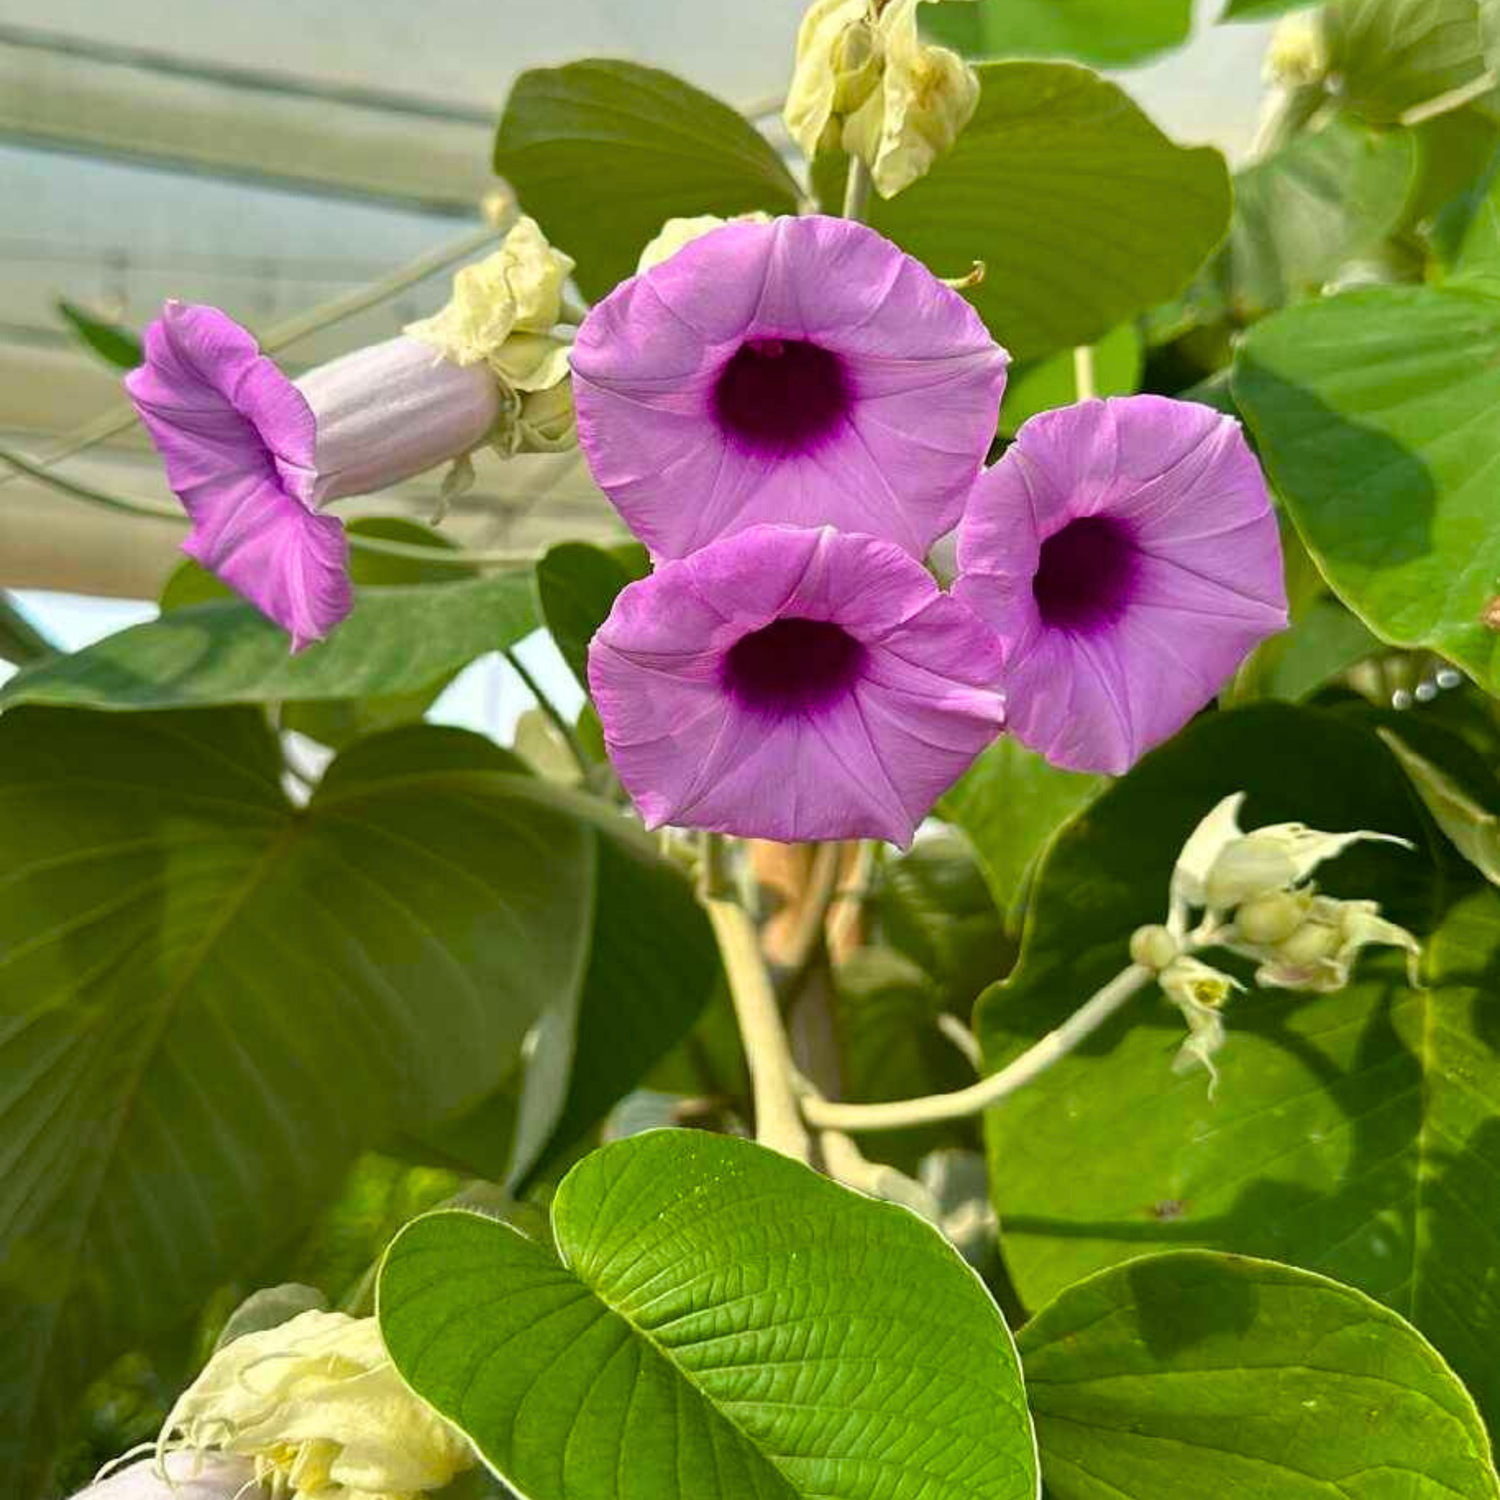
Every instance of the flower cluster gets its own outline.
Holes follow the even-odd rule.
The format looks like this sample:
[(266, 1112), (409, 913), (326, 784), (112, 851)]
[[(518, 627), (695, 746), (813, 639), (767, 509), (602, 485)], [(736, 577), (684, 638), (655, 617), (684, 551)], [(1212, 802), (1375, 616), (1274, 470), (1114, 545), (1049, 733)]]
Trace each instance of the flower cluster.
[[(1182, 849), (1172, 875), (1167, 923), (1138, 928), (1129, 944), (1132, 962), (1154, 972), (1164, 994), (1181, 1013), (1190, 1033), (1173, 1064), (1178, 1072), (1200, 1065), (1217, 1081), (1214, 1057), (1226, 1041), (1222, 1009), (1240, 983), (1193, 956), (1194, 952), (1216, 947), (1256, 961), (1255, 983), (1262, 987), (1328, 993), (1345, 988), (1361, 950), (1370, 945), (1398, 946), (1407, 952), (1409, 982), (1416, 988), (1421, 947), (1415, 935), (1382, 917), (1378, 903), (1368, 900), (1340, 900), (1321, 895), (1308, 879), (1317, 866), (1358, 842), (1376, 841), (1411, 847), (1406, 839), (1366, 830), (1330, 834), (1295, 823), (1268, 825), (1243, 833), (1237, 820), (1246, 795), (1238, 792), (1221, 800), (1199, 824)], [(1202, 919), (1189, 931), (1194, 911)]]
[[(590, 680), (612, 761), (648, 824), (674, 823), (783, 840), (874, 836), (905, 844), (934, 800), (1008, 718), (1016, 736), (1062, 766), (1119, 773), (1198, 711), (1257, 642), (1286, 623), (1280, 542), (1263, 480), (1235, 422), (1205, 407), (1151, 397), (1089, 402), (1031, 419), (998, 463), (984, 471), (1009, 362), (965, 299), (871, 229), (847, 220), (810, 216), (770, 221), (670, 224), (639, 272), (592, 310), (572, 354), (579, 437), (595, 478), (658, 564), (652, 576), (625, 589), (591, 647)], [(943, 593), (920, 563), (936, 539), (959, 526), (959, 574), (952, 593)]]
[(559, 329), (562, 290), (574, 263), (549, 246), (534, 223), (522, 218), (491, 257), (457, 273), (453, 302), (433, 319), (410, 325), (403, 335), (316, 367), (293, 383), (258, 347), (251, 334), (216, 308), (169, 302), (146, 330), (143, 365), (126, 377), (125, 386), (165, 464), (168, 479), (193, 524), (183, 549), (290, 633), (293, 652), (325, 636), (352, 608), (347, 542), (340, 522), (322, 509), (334, 499), (381, 490), (445, 462), (465, 463), (472, 450), (491, 442), (503, 455), (568, 447), (574, 440), (565, 330)]

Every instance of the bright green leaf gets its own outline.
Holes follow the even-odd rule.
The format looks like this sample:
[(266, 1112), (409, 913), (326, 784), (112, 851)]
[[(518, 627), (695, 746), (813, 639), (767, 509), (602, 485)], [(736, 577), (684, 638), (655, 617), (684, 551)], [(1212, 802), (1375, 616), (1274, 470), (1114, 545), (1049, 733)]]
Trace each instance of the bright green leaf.
[(988, 880), (996, 906), (1008, 916), (1014, 914), (1022, 896), (1027, 872), (1057, 829), (1101, 793), (1109, 778), (1062, 770), (1049, 765), (1041, 755), (1022, 746), (1010, 736), (1002, 736), (980, 755), (963, 778), (945, 794), (937, 809), (939, 816), (962, 830), (974, 848)]
[(1243, 1495), (1290, 1500), (1388, 1500), (1494, 1500), (1500, 1493), (1487, 1436), (1472, 1399), (1431, 1345), (1406, 1322), (1353, 1289), (1309, 1272), (1271, 1262), (1203, 1252), (1180, 1252), (1142, 1258), (1069, 1287), (1025, 1327), (1019, 1340), (1049, 1495), (1055, 1500), (1196, 1500)]
[(1500, 589), (1500, 527), (1496, 527), (1492, 467), (1500, 458), (1500, 431), (1490, 418), (1500, 403), (1500, 303), (1474, 294), (1423, 287), (1389, 287), (1354, 293), (1284, 311), (1251, 329), (1238, 352), (1233, 383), (1235, 397), (1255, 434), (1262, 458), (1305, 543), (1338, 596), (1383, 640), (1401, 646), (1430, 648), (1469, 670), (1482, 685), (1500, 693), (1500, 638), (1480, 617)]
[(1142, 993), (1096, 1035), (988, 1117), (988, 1139), (1008, 1261), (1023, 1299), (1033, 1307), (1078, 1278), (1152, 1248), (1199, 1246), (1293, 1262), (1350, 1283), (1406, 1316), (1439, 1347), (1494, 1423), (1500, 1416), (1500, 1383), (1491, 1351), (1500, 1333), (1500, 1295), (1489, 1270), (1500, 1257), (1500, 1205), (1492, 1186), (1500, 1167), (1500, 1071), (1484, 978), (1500, 960), (1500, 894), (1482, 886), (1450, 908), (1449, 870), (1464, 879), (1388, 751), (1365, 723), (1345, 714), (1268, 704), (1207, 716), (1143, 761), (1064, 831), (1041, 869), (1016, 974), (981, 997), (975, 1018), (988, 1069), (998, 1068), (1049, 1031), (1122, 967), (1131, 930), (1164, 917), (1169, 873), (1187, 833), (1227, 793), (1247, 791), (1242, 827), (1296, 820), (1329, 830), (1372, 829), (1413, 839), (1418, 849), (1362, 844), (1319, 868), (1318, 887), (1336, 897), (1377, 899), (1388, 917), (1424, 936), (1423, 989), (1409, 988), (1401, 955), (1367, 950), (1346, 990), (1328, 995), (1252, 989), (1231, 999), (1213, 1098), (1202, 1073), (1174, 1076), (1171, 1063), (1186, 1034), (1180, 1016), (1154, 989)]
[(923, 6), (919, 13), (924, 33), (968, 56), (1067, 57), (1090, 63), (1118, 66), (1137, 62), (1186, 42), (1191, 28), (1193, 0), (980, 0), (976, 3), (954, 3)]
[[(1071, 404), (1079, 400), (1074, 351), (1065, 350), (1037, 363), (1017, 367), (1010, 372), (1000, 413), (1000, 432), (1011, 437), (1032, 415)], [(1111, 331), (1093, 349), (1095, 394), (1102, 397), (1133, 394), (1139, 389), (1143, 355), (1140, 335), (1134, 324), (1125, 324)]]
[(1453, 777), (1435, 763), (1419, 754), (1389, 730), (1380, 730), (1380, 736), (1402, 766), (1431, 815), (1458, 851), (1492, 883), (1500, 885), (1500, 817), (1478, 804)]
[(650, 565), (644, 548), (636, 545), (607, 549), (580, 542), (564, 542), (551, 547), (536, 567), (536, 583), (542, 618), (579, 683), (587, 690), (587, 652), (589, 641), (607, 617), (617, 594), (629, 583), (645, 576)]
[(635, 271), (638, 254), (670, 217), (714, 214), (726, 216), (749, 211), (796, 213), (801, 192), (776, 153), (745, 119), (722, 102), (666, 72), (619, 60), (592, 59), (522, 73), (513, 86), (496, 137), (494, 167), (515, 189), (525, 212), (536, 218), (552, 243), (578, 261), (576, 278), (585, 295), (595, 300)]
[(532, 1500), (752, 1500), (756, 1497), (910, 1500), (940, 1495), (1029, 1500), (1038, 1492), (1032, 1436), (1010, 1336), (982, 1286), (942, 1238), (908, 1211), (850, 1192), (797, 1163), (747, 1142), (698, 1132), (656, 1131), (608, 1146), (584, 1159), (565, 1179), (551, 1207), (555, 1250), (479, 1215), (443, 1213), (416, 1220), (392, 1244), (380, 1276), (379, 1313), (385, 1343), (407, 1383), (470, 1436), (488, 1463)]
[(1484, 51), (1477, 0), (1332, 0), (1322, 16), (1331, 73), (1340, 79), (1340, 100), (1348, 110), (1377, 125), (1396, 124), (1406, 111), (1474, 81), (1484, 70)]
[(0, 590), (0, 659), (21, 666), (42, 660), (54, 654), (56, 649), (8, 594)]
[(1360, 619), (1335, 600), (1325, 597), (1315, 600), (1288, 629), (1264, 643), (1246, 662), (1225, 698), (1236, 705), (1262, 698), (1277, 698), (1291, 702), (1301, 701), (1382, 647)]
[(1065, 63), (1007, 62), (980, 65), (982, 93), (978, 109), (952, 150), (922, 179), (893, 200), (872, 201), (869, 221), (942, 276), (961, 274), (978, 258), (988, 266), (985, 281), (967, 293), (998, 340), (1019, 360), (1035, 359), (1078, 344), (1096, 343), (1123, 322), (1182, 291), (1230, 227), (1231, 195), (1227, 169), (1219, 153), (1209, 148), (1184, 149), (1169, 141), (1120, 88), (1084, 68)]
[(475, 736), (427, 727), (371, 738), (336, 760), (306, 809), (287, 802), (277, 748), (258, 711), (120, 716), (28, 707), (0, 717), (0, 970), (0, 1266), (0, 1486), (8, 1496), (31, 1493), (71, 1398), (118, 1353), (176, 1328), (215, 1286), (248, 1273), (323, 1209), (355, 1154), (393, 1133), (431, 1128), (491, 1092), (517, 1055), (527, 1028), (584, 973), (595, 868), (593, 839), (535, 778), (473, 769)]
[(119, 324), (99, 318), (67, 299), (58, 299), (55, 304), (56, 310), (69, 326), (79, 341), (112, 368), (129, 371), (142, 364), (144, 357), (140, 338)]
[(219, 704), (387, 696), (426, 690), (474, 658), (519, 640), (536, 627), (528, 575), (516, 573), (446, 584), (371, 589), (360, 592), (353, 613), (329, 639), (291, 657), (285, 632), (243, 602), (227, 600), (183, 608), (21, 673), (0, 691), (0, 708), (33, 703), (113, 709), (157, 709)]

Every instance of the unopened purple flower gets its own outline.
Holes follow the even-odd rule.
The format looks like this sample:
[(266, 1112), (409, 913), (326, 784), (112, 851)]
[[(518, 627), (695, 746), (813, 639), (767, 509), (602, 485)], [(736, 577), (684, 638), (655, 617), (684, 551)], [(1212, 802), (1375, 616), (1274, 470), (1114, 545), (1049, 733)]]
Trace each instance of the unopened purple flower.
[(1283, 563), (1278, 531), (1262, 474), (1235, 421), (1201, 405), (1140, 396), (1094, 401), (1040, 415), (1023, 424), (1012, 447), (977, 483), (959, 535), (957, 594), (997, 631), (1004, 648), (1008, 727), (1016, 737), (1061, 767), (1120, 774), (1150, 747), (1166, 739), (1211, 699), (1253, 646), (1287, 624)]
[(612, 762), (650, 828), (667, 823), (785, 841), (874, 837), (905, 845), (938, 796), (994, 737), (1003, 720), (999, 645), (966, 607), (939, 590), (922, 566), (892, 542), (833, 530), (762, 525), (716, 542), (624, 589), (590, 647), (589, 678)]
[(716, 229), (616, 289), (585, 319), (572, 352), (579, 434), (595, 478), (635, 533), (660, 557), (682, 557), (713, 540), (761, 523), (833, 526), (890, 540), (917, 557), (955, 523), (993, 437), (1008, 358), (963, 298), (873, 230), (847, 220), (807, 216)]
[(499, 415), (500, 392), (485, 368), (461, 369), (416, 340), (402, 337), (362, 350), (315, 369), (294, 384), (263, 354), (248, 331), (215, 308), (170, 302), (146, 331), (144, 365), (126, 377), (126, 387), (164, 461), (169, 482), (194, 523), (182, 549), (291, 633), (293, 652), (326, 635), (351, 609), (347, 543), (340, 521), (318, 510), (330, 500), (383, 488), (468, 451), (484, 440)]

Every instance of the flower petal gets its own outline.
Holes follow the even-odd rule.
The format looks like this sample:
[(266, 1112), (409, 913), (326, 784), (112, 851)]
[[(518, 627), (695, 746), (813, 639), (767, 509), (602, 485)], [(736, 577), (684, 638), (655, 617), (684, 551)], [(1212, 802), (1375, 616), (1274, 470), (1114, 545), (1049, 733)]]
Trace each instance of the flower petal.
[(250, 1500), (261, 1493), (255, 1483), (253, 1463), (247, 1458), (210, 1452), (196, 1453), (178, 1452), (168, 1454), (163, 1458), (164, 1478), (154, 1458), (145, 1458), (98, 1481), (77, 1494), (73, 1500)]

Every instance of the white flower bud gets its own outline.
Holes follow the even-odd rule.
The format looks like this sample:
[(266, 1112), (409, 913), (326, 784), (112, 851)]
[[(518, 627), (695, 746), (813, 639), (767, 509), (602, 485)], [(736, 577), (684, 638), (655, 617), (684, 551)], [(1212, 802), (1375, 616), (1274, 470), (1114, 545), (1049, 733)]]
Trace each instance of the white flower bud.
[(1296, 877), (1296, 865), (1288, 852), (1273, 841), (1260, 839), (1252, 835), (1232, 842), (1224, 848), (1209, 870), (1205, 888), (1208, 908), (1215, 911), (1232, 909), (1250, 898), (1289, 887)]
[(198, 1454), (181, 1452), (167, 1455), (161, 1464), (148, 1457), (99, 1479), (77, 1494), (73, 1500), (261, 1500), (265, 1492), (257, 1485), (251, 1460), (211, 1453)]
[(1246, 942), (1254, 944), (1275, 944), (1291, 936), (1307, 917), (1312, 897), (1306, 892), (1273, 891), (1253, 897), (1239, 906), (1234, 917), (1234, 929)]
[(159, 1441), (159, 1450), (215, 1450), (249, 1459), (255, 1479), (277, 1496), (316, 1496), (318, 1500), (413, 1500), (423, 1492), (439, 1489), (477, 1461), (467, 1441), (405, 1387), (385, 1351), (374, 1319), (313, 1310), (267, 1330), (244, 1335), (220, 1348), (172, 1408)]
[(1164, 926), (1150, 925), (1139, 928), (1132, 934), (1129, 949), (1132, 962), (1159, 972), (1167, 967), (1180, 954), (1177, 940)]
[(1317, 13), (1287, 16), (1274, 27), (1264, 62), (1263, 73), (1265, 82), (1287, 88), (1305, 87), (1321, 82), (1328, 72), (1330, 61), (1321, 18)]
[(638, 272), (643, 272), (669, 259), (687, 244), (706, 234), (731, 223), (770, 223), (772, 216), (762, 211), (755, 211), (724, 218), (713, 215), (671, 218), (666, 221), (661, 230), (642, 251), (638, 261)]

